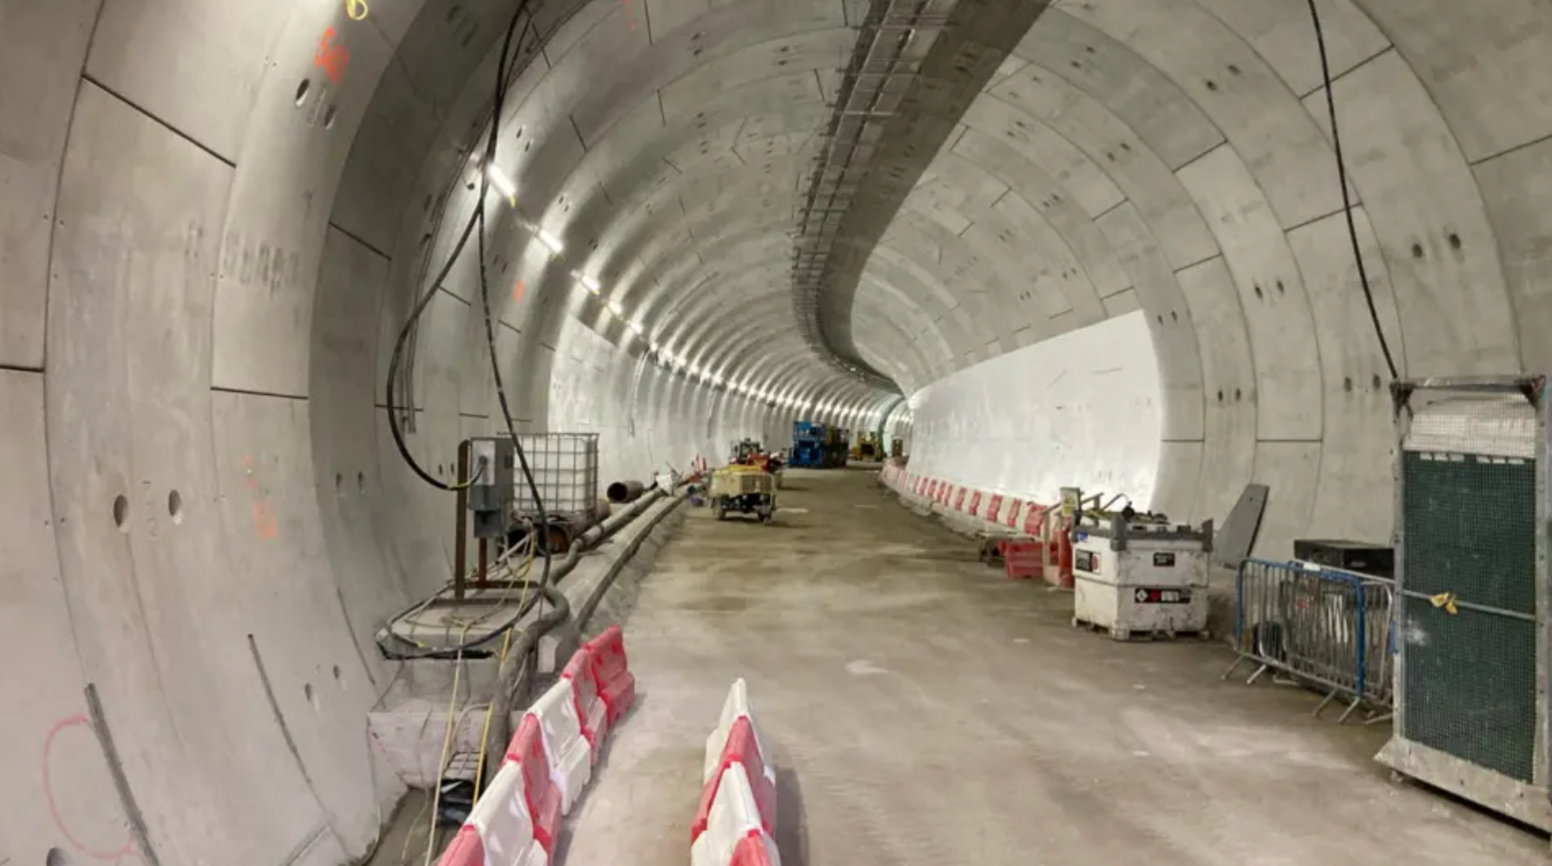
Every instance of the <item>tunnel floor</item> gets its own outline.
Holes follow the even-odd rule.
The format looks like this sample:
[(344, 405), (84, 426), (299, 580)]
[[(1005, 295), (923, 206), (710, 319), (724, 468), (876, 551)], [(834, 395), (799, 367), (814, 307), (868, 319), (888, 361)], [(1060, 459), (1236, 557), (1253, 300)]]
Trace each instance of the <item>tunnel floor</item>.
[(1405, 852), (1412, 864), (1544, 863), (1546, 840), (1415, 786), (1395, 784), (1371, 759), (1385, 733), (1309, 718), (1318, 698), (1296, 689), (1219, 680), (1232, 658), (1223, 647), (1193, 642), (1124, 645), (1070, 628), (1069, 596), (1005, 577), (975, 561), (973, 546), (931, 520), (911, 515), (874, 485), (872, 472), (790, 472), (776, 526), (713, 519), (696, 509), (643, 584), (626, 636), (641, 699), (612, 736), (603, 767), (570, 821), (557, 863), (685, 864), (689, 824), (698, 803), (703, 746), (733, 678), (747, 678), (761, 731), (779, 766), (781, 851), (783, 864), (1243, 864), (1374, 863)]

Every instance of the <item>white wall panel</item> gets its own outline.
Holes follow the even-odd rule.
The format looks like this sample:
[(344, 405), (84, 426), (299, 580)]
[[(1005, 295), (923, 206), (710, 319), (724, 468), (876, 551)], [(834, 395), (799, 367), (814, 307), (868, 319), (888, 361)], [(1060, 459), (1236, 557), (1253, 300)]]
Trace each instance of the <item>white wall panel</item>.
[(956, 483), (1031, 496), (1042, 502), (1054, 502), (1062, 485), (1125, 493), (1139, 503), (1148, 503), (1153, 495), (1160, 455), (1161, 418), (1158, 363), (1143, 314), (1136, 312), (1005, 354), (959, 372), (924, 388), (911, 398), (914, 421), (912, 468), (917, 473), (952, 479)]

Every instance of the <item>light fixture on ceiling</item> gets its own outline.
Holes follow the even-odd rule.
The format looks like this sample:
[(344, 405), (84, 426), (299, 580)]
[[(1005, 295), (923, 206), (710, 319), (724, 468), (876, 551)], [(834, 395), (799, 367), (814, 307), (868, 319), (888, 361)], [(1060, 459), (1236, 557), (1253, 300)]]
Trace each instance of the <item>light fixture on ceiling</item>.
[(610, 300), (607, 304), (607, 309), (615, 316), (619, 318), (624, 318), (624, 314), (623, 309), (619, 302), (615, 300)]
[(486, 168), (486, 175), (491, 185), (495, 187), (509, 202), (515, 206), (515, 199), (517, 190), (514, 182), (496, 163), (490, 163)]
[(536, 234), (541, 243), (549, 250), (552, 255), (560, 255), (564, 250), (564, 245), (560, 239), (547, 230), (540, 228)]
[(595, 295), (599, 294), (601, 290), (601, 285), (595, 277), (583, 274), (577, 277), (579, 283), (591, 293)]
[(643, 326), (638, 322), (633, 320), (627, 322), (627, 327), (635, 334), (639, 337), (643, 335), (644, 331)]

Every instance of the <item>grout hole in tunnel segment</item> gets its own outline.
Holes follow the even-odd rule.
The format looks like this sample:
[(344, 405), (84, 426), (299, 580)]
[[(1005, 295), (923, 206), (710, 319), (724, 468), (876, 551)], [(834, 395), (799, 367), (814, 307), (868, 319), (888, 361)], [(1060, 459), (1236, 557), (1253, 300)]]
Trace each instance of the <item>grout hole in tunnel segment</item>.
[(183, 501), (180, 492), (174, 489), (169, 492), (168, 496), (167, 505), (168, 513), (174, 524), (181, 524), (183, 517)]
[(305, 78), (300, 81), (295, 94), (295, 104), (300, 108), (305, 102), (310, 89), (310, 80)]
[(357, 478), (358, 492), (364, 493), (366, 488), (366, 480), (363, 472), (357, 472)]
[(337, 116), (337, 106), (331, 104), (327, 109), (323, 121), (323, 125), (325, 129), (332, 129)]
[(127, 524), (129, 512), (129, 505), (126, 497), (121, 494), (115, 497), (112, 507), (112, 513), (115, 524), (120, 531), (127, 533), (128, 529)]

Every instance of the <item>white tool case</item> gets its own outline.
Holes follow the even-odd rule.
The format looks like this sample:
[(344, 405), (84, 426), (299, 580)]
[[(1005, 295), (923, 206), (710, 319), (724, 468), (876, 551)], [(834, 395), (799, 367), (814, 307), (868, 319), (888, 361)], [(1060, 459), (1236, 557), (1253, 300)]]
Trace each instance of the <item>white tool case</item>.
[(1074, 625), (1108, 631), (1115, 640), (1127, 640), (1136, 637), (1173, 637), (1181, 633), (1207, 637), (1208, 595), (1208, 560), (1212, 545), (1212, 521), (1205, 522), (1200, 530), (1184, 525), (1126, 523), (1116, 516), (1108, 525), (1080, 525), (1073, 529)]

